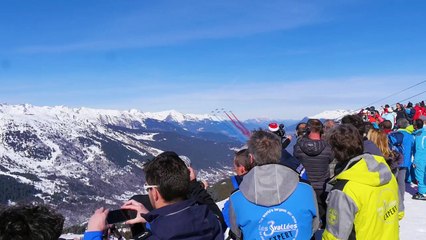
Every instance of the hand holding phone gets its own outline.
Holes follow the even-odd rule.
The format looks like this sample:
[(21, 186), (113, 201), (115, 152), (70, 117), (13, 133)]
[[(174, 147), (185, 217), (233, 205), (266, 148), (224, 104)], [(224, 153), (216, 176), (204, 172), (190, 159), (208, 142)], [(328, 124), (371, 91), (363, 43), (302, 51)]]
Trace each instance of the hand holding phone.
[(109, 210), (102, 207), (98, 209), (94, 212), (94, 213), (90, 218), (88, 222), (87, 232), (88, 231), (104, 231), (105, 229), (106, 223), (105, 221), (107, 217)]
[(106, 221), (108, 224), (112, 224), (124, 222), (135, 218), (137, 214), (137, 211), (128, 209), (116, 209), (118, 210), (113, 210), (109, 211), (107, 216)]
[(136, 216), (127, 221), (126, 220), (126, 224), (144, 223), (148, 222), (142, 217), (142, 214), (146, 214), (149, 212), (143, 204), (134, 200), (130, 200), (125, 203), (124, 204), (121, 208), (124, 210), (124, 209), (129, 210), (133, 210), (137, 212)]

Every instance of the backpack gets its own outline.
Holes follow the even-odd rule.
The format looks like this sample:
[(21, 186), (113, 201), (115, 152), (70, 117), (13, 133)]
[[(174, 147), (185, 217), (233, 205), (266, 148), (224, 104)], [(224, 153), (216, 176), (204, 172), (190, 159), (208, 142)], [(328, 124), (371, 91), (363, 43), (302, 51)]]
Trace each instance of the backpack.
[(392, 155), (385, 159), (392, 172), (393, 173), (395, 174), (398, 168), (402, 163), (403, 161), (403, 157), (402, 153), (399, 152), (395, 150), (392, 150)]
[(415, 109), (413, 108), (407, 108), (406, 107), (405, 112), (406, 110), (407, 120), (412, 121), (415, 114)]
[(403, 140), (404, 136), (403, 133), (396, 131), (388, 134), (389, 144), (390, 149), (393, 151), (395, 151), (401, 154), (403, 154), (404, 150), (403, 145)]

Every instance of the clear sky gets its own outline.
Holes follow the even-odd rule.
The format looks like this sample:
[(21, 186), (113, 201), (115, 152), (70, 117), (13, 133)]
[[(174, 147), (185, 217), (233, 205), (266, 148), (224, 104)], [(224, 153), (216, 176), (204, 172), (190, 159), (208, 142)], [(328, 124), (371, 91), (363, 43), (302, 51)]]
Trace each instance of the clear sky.
[[(112, 109), (138, 109), (142, 111), (159, 111), (173, 109), (186, 113), (208, 113), (217, 108), (230, 109), (243, 119), (253, 117), (296, 118), (336, 109), (356, 109), (411, 85), (426, 80), (426, 0), (338, 0), (334, 1), (274, 0), (263, 1), (197, 0), (188, 1), (82, 0), (0, 0), (0, 102), (14, 104), (29, 103), (35, 105), (105, 108)], [(426, 90), (426, 83), (377, 104), (392, 104)], [(424, 94), (411, 99), (417, 101), (426, 98)]]

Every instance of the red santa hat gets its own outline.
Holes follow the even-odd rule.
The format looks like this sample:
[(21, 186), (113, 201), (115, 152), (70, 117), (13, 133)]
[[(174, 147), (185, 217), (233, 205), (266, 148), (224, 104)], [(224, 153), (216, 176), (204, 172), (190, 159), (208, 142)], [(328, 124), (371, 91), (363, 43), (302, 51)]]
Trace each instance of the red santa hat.
[(271, 123), (268, 125), (268, 127), (271, 132), (275, 132), (279, 130), (279, 124), (275, 122)]

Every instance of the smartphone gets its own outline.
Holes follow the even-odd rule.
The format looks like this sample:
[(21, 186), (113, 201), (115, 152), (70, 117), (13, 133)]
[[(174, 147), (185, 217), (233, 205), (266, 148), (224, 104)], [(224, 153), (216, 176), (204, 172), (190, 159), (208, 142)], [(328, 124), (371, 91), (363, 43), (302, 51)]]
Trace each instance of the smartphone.
[(128, 220), (133, 219), (135, 218), (137, 213), (135, 210), (122, 209), (118, 209), (116, 210), (112, 210), (108, 212), (107, 218), (106, 220), (108, 224), (111, 224), (124, 222)]

